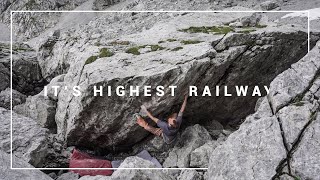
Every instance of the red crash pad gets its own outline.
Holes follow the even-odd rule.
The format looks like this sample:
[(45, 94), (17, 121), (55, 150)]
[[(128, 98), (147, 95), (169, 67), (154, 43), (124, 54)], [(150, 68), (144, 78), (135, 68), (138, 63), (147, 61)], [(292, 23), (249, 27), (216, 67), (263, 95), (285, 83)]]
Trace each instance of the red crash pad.
[[(83, 153), (75, 149), (74, 149), (70, 159), (69, 166), (69, 168), (112, 168), (111, 162), (107, 160), (97, 159), (96, 159), (85, 153)], [(104, 170), (86, 169), (81, 169), (77, 170), (70, 170), (71, 172), (78, 173), (80, 176), (91, 175), (89, 176), (102, 175), (108, 176), (112, 175), (113, 171), (111, 170)]]

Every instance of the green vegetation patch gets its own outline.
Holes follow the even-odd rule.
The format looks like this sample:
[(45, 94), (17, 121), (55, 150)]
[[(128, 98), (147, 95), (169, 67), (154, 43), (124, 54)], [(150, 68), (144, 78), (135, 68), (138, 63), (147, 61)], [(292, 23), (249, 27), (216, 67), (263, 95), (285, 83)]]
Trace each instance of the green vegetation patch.
[(157, 45), (150, 45), (151, 49), (151, 51), (156, 51), (166, 49), (164, 47)]
[(106, 48), (104, 48), (100, 49), (100, 51), (99, 58), (108, 57), (110, 57), (114, 55), (114, 53), (110, 51), (110, 50)]
[(171, 50), (172, 51), (177, 51), (183, 49), (183, 47), (176, 47)]
[(131, 43), (128, 41), (113, 41), (109, 44), (114, 45), (128, 45)]
[(140, 55), (139, 49), (141, 48), (139, 47), (132, 47), (128, 49), (124, 52), (136, 55)]
[(306, 103), (299, 101), (301, 102), (296, 102), (292, 105), (298, 106), (302, 106)]
[(207, 26), (197, 27), (191, 26), (191, 27), (184, 29), (178, 30), (182, 32), (193, 33), (205, 33), (210, 34), (208, 33), (221, 34), (226, 34), (230, 32), (234, 32), (234, 28), (233, 28), (229, 26)]
[(145, 48), (149, 46), (151, 50), (152, 51), (156, 51), (165, 49), (166, 48), (159, 45), (139, 45), (141, 46), (132, 47), (126, 50), (125, 52), (128, 53), (136, 55), (140, 55), (141, 53), (138, 51), (142, 48)]
[(186, 45), (191, 44), (197, 44), (202, 42), (204, 41), (194, 40), (184, 40), (182, 41), (181, 42), (181, 43)]
[(86, 60), (85, 65), (89, 64), (97, 60), (98, 57), (96, 56), (91, 56)]
[(244, 30), (237, 31), (237, 33), (241, 33), (248, 34), (257, 30), (253, 29), (242, 29)]
[(266, 28), (268, 26), (266, 25), (261, 25), (259, 24), (254, 27), (259, 28)]

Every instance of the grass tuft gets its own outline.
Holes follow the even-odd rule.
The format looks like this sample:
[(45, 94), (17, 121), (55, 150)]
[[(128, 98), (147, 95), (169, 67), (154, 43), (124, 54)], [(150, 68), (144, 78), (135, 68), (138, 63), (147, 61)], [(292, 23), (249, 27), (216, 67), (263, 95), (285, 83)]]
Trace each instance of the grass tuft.
[(186, 45), (191, 44), (197, 44), (202, 42), (204, 41), (194, 40), (184, 40), (182, 41), (181, 42), (181, 43)]
[(171, 50), (172, 51), (177, 51), (183, 49), (183, 47), (176, 47)]
[(234, 29), (232, 27), (228, 26), (209, 26), (195, 27), (194, 26), (184, 29), (178, 30), (182, 32), (193, 33), (205, 33), (210, 34), (208, 33), (221, 34), (226, 34), (230, 32), (234, 32)]
[(157, 45), (150, 45), (151, 49), (151, 51), (156, 51), (166, 49), (164, 47)]
[(124, 52), (136, 55), (140, 55), (139, 49), (141, 48), (139, 47), (132, 47), (128, 49)]
[(261, 25), (259, 24), (254, 27), (259, 28), (264, 28), (268, 26), (266, 25)]
[(100, 51), (99, 58), (108, 57), (110, 57), (114, 55), (114, 53), (110, 51), (110, 50), (106, 48), (102, 48)]
[(90, 57), (86, 60), (85, 65), (89, 64), (97, 60), (98, 57), (96, 56), (92, 56)]
[(248, 34), (257, 30), (252, 29), (242, 29), (244, 30), (237, 31), (237, 33), (241, 33)]
[(128, 41), (113, 41), (109, 44), (114, 45), (128, 45), (131, 43)]

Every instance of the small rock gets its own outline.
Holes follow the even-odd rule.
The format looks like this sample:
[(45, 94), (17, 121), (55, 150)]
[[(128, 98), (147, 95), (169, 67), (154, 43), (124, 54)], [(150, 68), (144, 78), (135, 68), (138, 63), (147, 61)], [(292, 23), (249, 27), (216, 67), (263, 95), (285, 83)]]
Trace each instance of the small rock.
[(52, 172), (47, 175), (49, 176), (53, 179), (56, 179), (57, 177), (56, 173)]
[(40, 94), (33, 96), (29, 96), (24, 104), (18, 105), (14, 107), (14, 111), (18, 113), (31, 118), (37, 121), (40, 126), (43, 127), (47, 128), (54, 132), (56, 131), (55, 112), (56, 114), (56, 102), (49, 99), (49, 97)]
[[(7, 109), (10, 109), (11, 95), (11, 89), (9, 88), (6, 89), (0, 92), (0, 107), (3, 107)], [(26, 100), (27, 96), (13, 89), (12, 90), (12, 105), (13, 107), (20, 104), (24, 103)]]
[(202, 179), (202, 175), (200, 173), (193, 169), (185, 169), (187, 170), (182, 170), (180, 174), (177, 179), (178, 180), (200, 180)]
[(59, 176), (56, 180), (75, 180), (79, 179), (79, 175), (75, 173), (71, 172), (66, 172), (68, 173), (65, 173)]
[(279, 5), (276, 1), (266, 1), (260, 4), (261, 10), (265, 11), (272, 10), (280, 6)]
[(213, 150), (217, 147), (218, 143), (217, 141), (211, 141), (207, 143), (194, 150), (190, 155), (190, 167), (196, 167), (203, 168), (207, 168), (208, 166), (210, 156)]

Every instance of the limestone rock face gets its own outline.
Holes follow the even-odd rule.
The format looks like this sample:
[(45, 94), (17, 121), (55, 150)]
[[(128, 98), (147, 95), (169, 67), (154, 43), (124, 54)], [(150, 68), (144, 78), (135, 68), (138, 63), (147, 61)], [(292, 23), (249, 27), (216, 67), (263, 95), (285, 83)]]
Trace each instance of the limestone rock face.
[(183, 168), (190, 167), (190, 154), (197, 148), (209, 141), (212, 140), (210, 135), (206, 129), (201, 126), (197, 124), (196, 125), (188, 127), (187, 127), (181, 135), (181, 137), (179, 141), (175, 146), (169, 153), (169, 155), (163, 164), (164, 167), (176, 167)]
[(193, 169), (185, 169), (187, 170), (182, 170), (180, 174), (177, 179), (180, 180), (201, 180), (202, 178), (202, 177), (201, 173), (200, 173)]
[(293, 153), (292, 162), (291, 161), (292, 168), (292, 172), (298, 177), (302, 179), (319, 179), (320, 177), (319, 172), (318, 174), (320, 167), (320, 154), (319, 152), (320, 144), (317, 138), (320, 134), (320, 116), (318, 113), (317, 115), (313, 115), (313, 118), (311, 123), (307, 128), (297, 148), (296, 152)]
[[(12, 137), (13, 154), (18, 157), (36, 167), (40, 167), (43, 165), (46, 156), (48, 152), (47, 147), (46, 137), (47, 137), (48, 130), (40, 127), (35, 121), (31, 119), (17, 114), (13, 112), (12, 123), (13, 136)], [(1, 134), (0, 145), (1, 150), (6, 151), (4, 152), (10, 153), (10, 111), (2, 108), (0, 108), (1, 119), (0, 124), (1, 122), (0, 130)]]
[(47, 128), (53, 131), (54, 133), (56, 130), (55, 116), (56, 108), (56, 102), (52, 100), (47, 96), (43, 96), (42, 94), (40, 94), (33, 96), (29, 96), (24, 104), (18, 105), (14, 107), (14, 111), (27, 117), (29, 117), (36, 121), (41, 127)]
[(100, 10), (107, 9), (105, 8), (115, 4), (120, 2), (120, 0), (95, 0), (93, 3), (93, 9), (96, 10)]
[[(268, 117), (257, 119), (255, 119), (251, 116), (241, 125), (240, 129), (231, 134), (225, 142), (220, 146), (213, 150), (210, 160), (208, 174), (209, 179), (231, 179), (240, 177), (244, 179), (271, 179), (276, 172), (275, 170), (278, 164), (286, 155), (286, 151), (283, 146), (283, 142), (281, 136), (280, 128), (275, 117)], [(263, 136), (260, 134), (263, 133)]]
[(9, 87), (10, 83), (10, 67), (8, 64), (10, 61), (10, 48), (8, 43), (0, 43), (0, 77), (1, 75), (0, 82), (0, 91), (2, 91)]
[(29, 95), (34, 95), (38, 93), (42, 90), (42, 88), (47, 82), (43, 79), (41, 74), (41, 70), (36, 57), (36, 52), (32, 49), (26, 45), (17, 45), (16, 50), (18, 52), (13, 55), (13, 63), (12, 67), (13, 75), (13, 89), (14, 89), (24, 94)]
[(190, 167), (195, 167), (206, 168), (208, 167), (209, 159), (211, 155), (213, 150), (217, 147), (219, 143), (215, 141), (211, 141), (207, 143), (206, 143), (193, 151), (190, 155)]
[[(49, 13), (33, 12), (26, 13), (13, 13), (13, 22), (14, 26), (13, 31), (16, 40), (24, 41), (38, 36), (45, 31), (53, 27), (57, 24), (62, 13), (56, 12)], [(73, 1), (67, 0), (61, 1), (57, 0), (43, 1), (8, 1), (6, 0), (0, 3), (0, 20), (9, 26), (10, 26), (10, 10), (69, 10), (74, 9), (86, 1), (87, 0), (71, 0)], [(86, 10), (90, 10), (89, 8)]]
[(277, 2), (278, 1), (271, 0), (270, 1), (266, 1), (260, 4), (261, 10), (265, 11), (272, 10), (280, 6), (279, 5)]
[[(12, 83), (13, 88), (23, 94), (28, 95), (34, 95), (40, 92), (45, 84), (47, 83), (42, 77), (40, 67), (37, 60), (36, 53), (29, 45), (18, 43), (14, 43), (13, 46), (12, 79)], [(1, 77), (0, 82), (1, 88), (0, 86), (0, 91), (5, 90), (10, 84), (10, 45), (8, 42), (0, 43), (0, 73)]]
[[(173, 111), (177, 111), (182, 101), (182, 97), (177, 96), (186, 90), (187, 86), (194, 85), (199, 87), (198, 97), (191, 97), (187, 107), (193, 111), (186, 111), (185, 116), (194, 118), (185, 120), (194, 123), (208, 122), (213, 119), (219, 121), (224, 125), (231, 121), (238, 121), (254, 111), (255, 101), (259, 98), (250, 96), (242, 97), (227, 97), (222, 96), (224, 89), (220, 89), (221, 96), (208, 98), (200, 96), (204, 86), (208, 84), (213, 91), (217, 85), (235, 86), (241, 84), (252, 84), (259, 85), (263, 90), (263, 85), (268, 85), (275, 76), (300, 59), (307, 51), (307, 34), (299, 27), (293, 27), (285, 26), (281, 28), (275, 27), (258, 28), (254, 33), (228, 33), (224, 36), (216, 33), (193, 33), (186, 30), (192, 26), (217, 26), (222, 23), (213, 21), (211, 19), (223, 19), (223, 21), (230, 22), (242, 16), (248, 16), (248, 13), (227, 15), (219, 13), (215, 14), (188, 14), (184, 16), (173, 16), (170, 21), (163, 23), (158, 23), (153, 27), (141, 33), (137, 33), (122, 36), (115, 41), (99, 41), (104, 43), (103, 47), (113, 51), (114, 55), (110, 57), (102, 57), (91, 63), (84, 63), (92, 56), (98, 56), (102, 46), (84, 45), (81, 51), (75, 48), (69, 51), (74, 55), (65, 62), (69, 65), (69, 70), (64, 76), (64, 84), (68, 90), (61, 90), (58, 97), (56, 120), (59, 134), (66, 138), (69, 145), (77, 145), (85, 147), (97, 147), (113, 149), (126, 147), (130, 147), (144, 138), (148, 133), (138, 126), (132, 114), (139, 111), (141, 103), (146, 103), (147, 108), (156, 116), (164, 118)], [(177, 85), (176, 96), (170, 97), (169, 87), (167, 88), (163, 97), (131, 97), (127, 95), (120, 97), (114, 94), (110, 97), (106, 96), (108, 86), (114, 87), (122, 85), (127, 89), (132, 85), (141, 87), (150, 84), (153, 88), (159, 85), (166, 87), (173, 85)], [(93, 95), (93, 86), (104, 87), (103, 97)], [(72, 87), (79, 85), (82, 93), (79, 97), (72, 96)], [(137, 55), (125, 52), (130, 48), (139, 47)], [(229, 89), (228, 92), (235, 94), (236, 89)], [(163, 47), (155, 50), (153, 45), (157, 45)], [(60, 41), (54, 45), (60, 47), (56, 44), (65, 42)], [(176, 41), (166, 41), (170, 38)], [(56, 59), (58, 55), (50, 57)], [(203, 21), (198, 21), (199, 17)]]
[[(212, 153), (210, 160), (208, 174), (209, 179), (232, 179), (239, 177), (246, 179), (269, 179), (273, 178), (278, 179), (318, 179), (319, 161), (319, 154), (316, 149), (320, 148), (317, 138), (319, 119), (319, 71), (320, 67), (319, 60), (320, 53), (319, 52), (320, 42), (310, 51), (310, 53), (275, 78), (270, 85), (270, 92), (259, 104), (255, 113), (247, 117), (245, 121), (240, 127), (240, 129), (231, 134), (225, 143), (215, 149)], [(284, 172), (287, 176), (283, 176)], [(216, 165), (223, 164), (223, 166)]]
[[(10, 155), (5, 152), (2, 150), (0, 150), (0, 171), (1, 179), (4, 180), (18, 180), (25, 179), (36, 180), (34, 179), (41, 180), (53, 180), (49, 176), (37, 169), (33, 170), (29, 169), (25, 170), (22, 170), (10, 169)], [(14, 155), (13, 158), (13, 167), (30, 168), (35, 168), (29, 164), (21, 159), (22, 158), (19, 158)]]
[[(11, 89), (9, 88), (6, 89), (0, 92), (0, 107), (7, 108), (5, 109), (10, 109), (11, 93)], [(12, 103), (13, 107), (19, 104), (21, 104), (25, 102), (27, 97), (23, 94), (13, 89), (12, 92)]]

